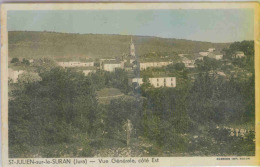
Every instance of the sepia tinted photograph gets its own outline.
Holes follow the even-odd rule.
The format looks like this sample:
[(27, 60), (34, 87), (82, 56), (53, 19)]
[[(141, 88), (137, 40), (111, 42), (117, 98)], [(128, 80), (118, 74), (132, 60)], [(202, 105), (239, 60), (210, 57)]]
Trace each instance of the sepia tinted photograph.
[(7, 15), (8, 49), (8, 154), (9, 158), (52, 158), (81, 157), (201, 157), (224, 156), (255, 156), (255, 78), (254, 9), (151, 9), (75, 10), (8, 10)]

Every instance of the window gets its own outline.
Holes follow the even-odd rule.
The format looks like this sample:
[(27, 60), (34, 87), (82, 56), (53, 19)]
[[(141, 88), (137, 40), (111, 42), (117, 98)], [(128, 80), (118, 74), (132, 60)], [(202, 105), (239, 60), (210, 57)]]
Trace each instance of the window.
[(171, 86), (173, 86), (173, 83), (171, 83)]
[(164, 82), (166, 82), (166, 79), (164, 77)]
[(159, 83), (157, 83), (157, 86), (159, 86)]
[(171, 78), (171, 81), (173, 81), (173, 78)]
[(157, 79), (157, 82), (159, 82), (159, 79)]

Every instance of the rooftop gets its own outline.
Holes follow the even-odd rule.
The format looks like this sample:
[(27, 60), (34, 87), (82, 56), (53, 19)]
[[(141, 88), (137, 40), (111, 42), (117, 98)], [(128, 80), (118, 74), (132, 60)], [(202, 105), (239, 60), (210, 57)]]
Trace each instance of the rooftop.
[(120, 64), (121, 62), (117, 60), (105, 60), (104, 59), (103, 64)]

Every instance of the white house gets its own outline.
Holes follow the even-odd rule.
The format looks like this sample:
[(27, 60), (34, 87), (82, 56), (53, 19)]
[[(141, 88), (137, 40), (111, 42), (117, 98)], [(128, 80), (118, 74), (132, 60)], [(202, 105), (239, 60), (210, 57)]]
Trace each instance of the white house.
[(203, 60), (203, 56), (199, 56), (201, 57), (197, 57), (196, 60)]
[(202, 56), (208, 56), (209, 52), (200, 52), (198, 53)]
[(124, 67), (124, 61), (111, 60), (109, 61), (102, 61), (100, 65), (101, 65), (101, 69), (105, 70), (106, 71), (112, 72), (116, 70), (115, 69), (119, 68), (123, 69)]
[(219, 54), (209, 53), (208, 57), (211, 58), (218, 60), (219, 60), (223, 59), (223, 55), (221, 54)]
[(149, 78), (150, 83), (155, 87), (157, 88), (158, 87), (176, 87), (176, 78), (174, 77), (161, 77), (159, 78)]
[(209, 47), (208, 52), (214, 52), (215, 50), (215, 48), (210, 48)]
[(233, 57), (236, 58), (240, 58), (245, 57), (245, 56), (244, 52), (240, 51), (237, 51), (234, 55)]
[(223, 59), (223, 55), (216, 55), (216, 60), (220, 60)]
[[(176, 87), (176, 77), (156, 77), (152, 78), (148, 78), (151, 85), (155, 87), (155, 88), (164, 87)], [(137, 84), (142, 85), (143, 83), (143, 78), (132, 78), (131, 80), (130, 78), (130, 82), (131, 84), (135, 83), (139, 83)]]
[(183, 57), (182, 62), (183, 64), (184, 62), (185, 67), (188, 68), (195, 68), (195, 60), (192, 59), (192, 60), (185, 57)]
[(137, 83), (138, 85), (142, 85), (143, 83), (143, 78), (130, 78), (129, 80), (129, 84), (132, 85), (133, 83)]
[(152, 68), (157, 67), (161, 67), (169, 65), (173, 63), (174, 62), (141, 62), (140, 65), (140, 70), (144, 70), (150, 67), (154, 67)]

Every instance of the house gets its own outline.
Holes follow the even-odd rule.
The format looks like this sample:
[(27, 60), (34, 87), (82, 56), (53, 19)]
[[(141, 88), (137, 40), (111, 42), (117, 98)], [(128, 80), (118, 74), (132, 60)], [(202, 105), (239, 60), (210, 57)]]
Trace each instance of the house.
[(215, 50), (215, 48), (210, 48), (209, 47), (208, 52), (214, 52)]
[[(149, 81), (151, 85), (155, 87), (155, 88), (164, 87), (176, 87), (176, 77), (155, 77), (153, 78), (148, 78)], [(143, 78), (133, 78), (131, 79), (130, 80), (130, 84), (134, 84), (135, 83), (139, 85), (142, 85), (143, 83)]]
[(25, 72), (24, 70), (14, 70), (10, 68), (8, 70), (8, 77), (11, 81), (12, 80), (13, 83), (17, 83), (18, 81), (18, 79), (19, 75)]
[(57, 62), (58, 65), (64, 67), (64, 68), (67, 67), (87, 67), (94, 66), (94, 62), (87, 62), (73, 61), (67, 61), (65, 62)]
[(196, 60), (203, 60), (203, 56), (199, 56), (201, 57), (197, 57)]
[(139, 86), (143, 84), (143, 78), (130, 78), (129, 81), (129, 85), (135, 84), (134, 83), (139, 85)]
[(208, 54), (208, 57), (211, 58), (218, 60), (224, 59), (223, 58), (223, 54), (217, 53), (218, 52), (214, 53), (212, 53), (212, 52)]
[(198, 53), (202, 56), (208, 56), (209, 52), (200, 52)]
[(184, 62), (185, 67), (188, 68), (195, 68), (195, 60), (193, 59), (188, 59), (187, 57), (183, 57), (182, 62), (183, 64)]
[(105, 70), (103, 71), (107, 71), (111, 72), (115, 71), (115, 69), (119, 68), (123, 69), (124, 67), (124, 61), (112, 60), (106, 60), (104, 61), (103, 61), (100, 63), (101, 69)]
[(220, 60), (223, 59), (223, 55), (221, 54), (217, 55), (216, 56), (216, 60)]
[(245, 56), (244, 52), (240, 51), (239, 51), (235, 52), (235, 54), (233, 56), (233, 58), (240, 58), (245, 57)]
[(152, 85), (156, 88), (161, 87), (176, 87), (176, 78), (174, 77), (163, 77), (159, 78), (149, 78), (149, 80), (151, 84)]
[(140, 62), (140, 70), (146, 70), (148, 68), (153, 67), (153, 68), (157, 67), (161, 67), (166, 66), (172, 64), (173, 64), (173, 62), (167, 61), (163, 62)]

